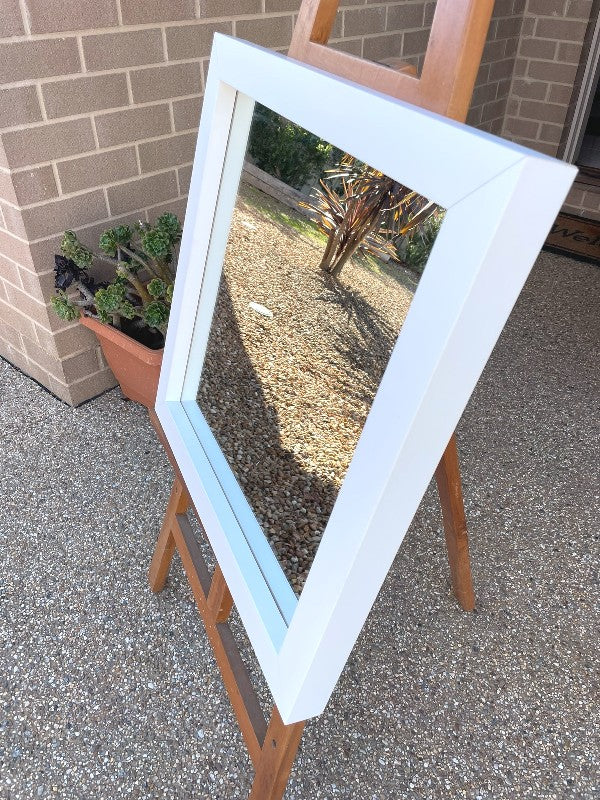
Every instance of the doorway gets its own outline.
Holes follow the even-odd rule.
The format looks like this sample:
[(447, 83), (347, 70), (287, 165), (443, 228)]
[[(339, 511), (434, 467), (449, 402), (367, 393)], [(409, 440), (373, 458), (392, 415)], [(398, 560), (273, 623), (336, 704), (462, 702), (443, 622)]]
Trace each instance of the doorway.
[(600, 22), (600, 15), (596, 22), (590, 46), (587, 64), (585, 69), (563, 158), (579, 167), (580, 171), (578, 180), (600, 185)]

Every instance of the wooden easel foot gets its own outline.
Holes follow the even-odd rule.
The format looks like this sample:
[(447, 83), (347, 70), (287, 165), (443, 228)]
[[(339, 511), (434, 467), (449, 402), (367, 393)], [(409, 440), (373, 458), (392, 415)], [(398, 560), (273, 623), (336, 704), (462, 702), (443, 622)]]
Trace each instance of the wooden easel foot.
[(249, 800), (280, 800), (284, 793), (292, 766), (298, 750), (305, 723), (300, 722), (285, 726), (275, 705), (261, 751), (260, 759), (256, 767), (256, 771)]
[(472, 579), (467, 531), (461, 485), (459, 462), (455, 435), (453, 434), (435, 473), (441, 503), (443, 520), (453, 591), (459, 603), (464, 610), (471, 611), (475, 608), (475, 598)]

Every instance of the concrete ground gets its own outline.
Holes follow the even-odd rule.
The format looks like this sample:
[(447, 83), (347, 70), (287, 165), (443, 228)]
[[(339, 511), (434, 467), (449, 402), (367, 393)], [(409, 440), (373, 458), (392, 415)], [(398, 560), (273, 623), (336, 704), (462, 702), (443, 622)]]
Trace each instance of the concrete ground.
[[(450, 593), (440, 516), (434, 487), (429, 489), (325, 713), (308, 724), (285, 797), (289, 800), (349, 798), (360, 800), (468, 798), (472, 800), (560, 799), (587, 800), (600, 797), (599, 686), (599, 557), (600, 531), (598, 329), (600, 274), (598, 267), (543, 253), (458, 427), (478, 607), (473, 615), (460, 611)], [(0, 361), (0, 485), (0, 797), (4, 799), (245, 798), (251, 786), (251, 769), (179, 563), (162, 594), (154, 597), (147, 588), (146, 573), (173, 476), (142, 407), (122, 400), (117, 389), (73, 411), (7, 364)]]

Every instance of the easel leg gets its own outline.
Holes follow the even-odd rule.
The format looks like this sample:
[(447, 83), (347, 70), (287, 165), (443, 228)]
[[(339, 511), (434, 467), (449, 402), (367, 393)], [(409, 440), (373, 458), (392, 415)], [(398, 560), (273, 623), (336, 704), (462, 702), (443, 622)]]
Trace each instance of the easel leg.
[(219, 566), (216, 566), (213, 576), (208, 597), (208, 605), (211, 612), (214, 616), (215, 623), (222, 623), (227, 620), (231, 611), (233, 604), (233, 599), (225, 581), (223, 574)]
[(456, 440), (453, 434), (435, 473), (442, 509), (442, 514), (453, 588), (455, 596), (464, 610), (471, 611), (475, 608), (475, 602), (470, 563), (467, 530), (461, 486), (461, 481)]
[(179, 479), (175, 479), (161, 529), (150, 566), (148, 578), (151, 590), (157, 593), (162, 590), (167, 579), (175, 549), (175, 540), (172, 533), (172, 527), (176, 514), (186, 512), (190, 505), (189, 497), (183, 485)]
[(262, 749), (260, 759), (250, 795), (248, 800), (280, 800), (284, 793), (289, 776), (300, 742), (305, 722), (300, 722), (285, 726), (276, 707), (274, 706)]

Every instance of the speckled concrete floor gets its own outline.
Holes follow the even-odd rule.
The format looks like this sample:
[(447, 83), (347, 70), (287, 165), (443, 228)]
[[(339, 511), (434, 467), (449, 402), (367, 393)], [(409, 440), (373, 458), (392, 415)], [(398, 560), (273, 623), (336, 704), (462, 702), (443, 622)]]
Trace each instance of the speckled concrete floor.
[[(436, 493), (430, 487), (325, 714), (308, 724), (286, 799), (351, 798), (358, 800), (567, 798), (590, 800), (600, 796), (599, 686), (599, 563), (600, 511), (598, 470), (599, 416), (598, 384), (600, 269), (543, 253), (461, 423), (459, 436), (478, 605), (476, 614), (463, 614), (451, 598)], [(163, 594), (152, 596), (145, 576), (169, 489), (171, 473), (143, 410), (114, 391), (78, 409), (70, 410), (4, 362), (0, 362), (1, 485), (0, 692), (0, 798), (15, 800), (52, 797), (87, 800), (122, 798), (245, 798), (250, 788), (250, 766), (178, 563)]]

